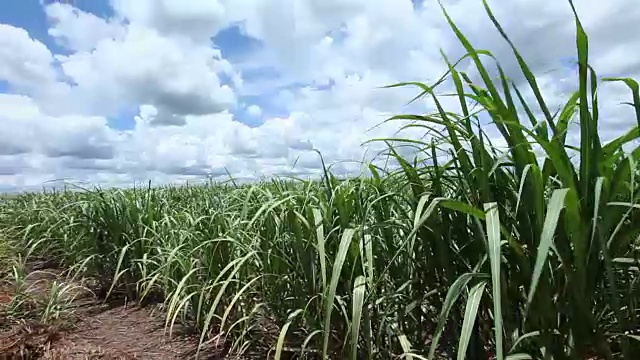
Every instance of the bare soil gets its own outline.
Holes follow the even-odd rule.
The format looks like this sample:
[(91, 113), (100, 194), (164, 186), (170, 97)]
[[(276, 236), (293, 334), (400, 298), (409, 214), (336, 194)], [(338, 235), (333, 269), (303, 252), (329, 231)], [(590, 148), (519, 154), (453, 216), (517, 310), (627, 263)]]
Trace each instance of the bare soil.
[(106, 359), (184, 359), (193, 357), (197, 344), (197, 338), (187, 335), (174, 335), (171, 339), (165, 334), (162, 314), (154, 313), (149, 309), (123, 305), (115, 306), (95, 304), (82, 311), (75, 330), (67, 332), (51, 345), (51, 352), (64, 355), (64, 359), (83, 359), (87, 358)]
[[(105, 303), (89, 292), (78, 294), (71, 305), (73, 309), (68, 315), (52, 324), (43, 324), (33, 319), (9, 319), (3, 310), (13, 297), (11, 286), (0, 285), (0, 359), (63, 359), (67, 360), (94, 359), (195, 359), (198, 341), (197, 336), (188, 333), (186, 328), (175, 325), (171, 338), (165, 330), (163, 313), (153, 306), (140, 307), (122, 300)], [(60, 271), (48, 269), (52, 271), (38, 271), (29, 275), (28, 280), (37, 284), (31, 288), (44, 297), (48, 289), (47, 284), (58, 278)], [(210, 347), (200, 351), (199, 359), (225, 359), (224, 349)]]

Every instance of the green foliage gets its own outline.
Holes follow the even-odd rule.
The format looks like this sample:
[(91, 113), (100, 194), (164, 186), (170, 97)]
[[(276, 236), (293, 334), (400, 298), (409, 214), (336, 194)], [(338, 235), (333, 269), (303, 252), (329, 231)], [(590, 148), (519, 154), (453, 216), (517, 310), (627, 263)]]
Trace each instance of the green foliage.
[[(527, 102), (522, 89), (508, 79), (489, 51), (475, 49), (445, 12), (448, 23), (468, 53), (456, 63), (446, 60), (450, 70), (436, 84), (408, 83), (392, 85), (418, 87), (418, 99), (427, 98), (438, 111), (428, 115), (396, 115), (387, 121), (411, 121), (404, 127), (420, 128), (432, 135), (427, 139), (372, 139), (389, 143), (389, 155), (397, 160), (398, 169), (387, 172), (370, 165), (371, 177), (339, 179), (326, 170), (321, 181), (265, 181), (250, 185), (216, 185), (26, 194), (0, 202), (3, 237), (13, 240), (24, 255), (53, 257), (64, 265), (103, 282), (108, 297), (121, 291), (143, 303), (157, 298), (165, 304), (167, 328), (171, 329), (177, 320), (195, 326), (203, 343), (219, 335), (231, 340), (235, 352), (266, 343), (279, 359), (286, 352), (312, 353), (335, 358), (387, 359), (400, 354), (407, 358), (434, 358), (445, 348), (448, 358), (482, 358), (488, 353), (498, 359), (553, 358), (631, 358), (640, 352), (638, 328), (640, 210), (636, 160), (640, 154), (638, 125), (606, 144), (600, 137), (597, 89), (601, 82), (622, 82), (630, 88), (636, 117), (640, 126), (640, 98), (636, 81), (629, 79), (599, 79), (588, 63), (588, 37), (575, 16), (578, 63), (577, 90), (553, 114), (526, 63), (486, 5), (487, 14), (512, 49), (535, 101)], [(460, 113), (442, 108), (437, 91), (449, 78), (456, 91)], [(507, 152), (495, 148), (480, 125), (480, 117), (488, 118), (508, 146)], [(579, 144), (568, 144), (566, 133), (572, 121), (580, 127)], [(403, 158), (397, 149), (405, 144), (414, 146), (418, 154), (415, 160)], [(458, 63), (472, 62), (474, 73), (457, 70)], [(497, 80), (489, 74), (486, 59), (498, 68)]]

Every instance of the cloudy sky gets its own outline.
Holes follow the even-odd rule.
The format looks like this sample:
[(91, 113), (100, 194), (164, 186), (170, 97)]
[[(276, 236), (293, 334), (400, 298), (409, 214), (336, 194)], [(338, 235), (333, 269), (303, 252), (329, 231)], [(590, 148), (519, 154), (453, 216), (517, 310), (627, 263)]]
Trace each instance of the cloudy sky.
[[(381, 146), (361, 146), (369, 138), (393, 136), (398, 124), (374, 127), (392, 113), (430, 111), (428, 102), (405, 107), (415, 90), (378, 88), (399, 81), (434, 81), (445, 71), (440, 49), (453, 59), (463, 53), (434, 0), (70, 0), (59, 2), (36, 0), (0, 0), (0, 192), (38, 188), (51, 179), (70, 179), (94, 184), (123, 186), (150, 179), (157, 183), (178, 182), (211, 176), (223, 179), (230, 173), (241, 180), (276, 175), (309, 176), (317, 173), (321, 163), (313, 149), (319, 150), (337, 173), (359, 173), (361, 159), (370, 160)], [(530, 64), (551, 104), (575, 88), (575, 31), (568, 3), (560, 0), (490, 0), (494, 12)], [(577, 0), (578, 11), (590, 36), (591, 62), (600, 75), (640, 76), (640, 8), (624, 0)], [(479, 0), (442, 0), (448, 11), (476, 47), (492, 51), (515, 82), (522, 80), (510, 51), (488, 20)], [(604, 137), (611, 137), (628, 127), (631, 113), (615, 103), (628, 99), (625, 88), (612, 86), (602, 92), (605, 105), (601, 126)]]

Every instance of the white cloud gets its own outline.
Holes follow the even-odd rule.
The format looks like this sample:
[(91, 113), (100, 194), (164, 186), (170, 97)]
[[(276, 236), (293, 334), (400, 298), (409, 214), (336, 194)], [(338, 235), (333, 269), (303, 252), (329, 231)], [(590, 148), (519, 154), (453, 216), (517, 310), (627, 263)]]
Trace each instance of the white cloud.
[(72, 113), (109, 116), (140, 104), (153, 104), (158, 110), (157, 124), (183, 124), (185, 115), (216, 113), (235, 105), (235, 93), (229, 85), (222, 84), (220, 77), (223, 73), (232, 79), (232, 86), (238, 86), (239, 80), (232, 67), (222, 56), (219, 50), (212, 48), (208, 42), (199, 42), (189, 38), (166, 36), (157, 29), (124, 14), (122, 21), (114, 19), (102, 19), (67, 5), (55, 3), (44, 7), (51, 22), (49, 33), (59, 43), (73, 51), (69, 54), (53, 56), (46, 46), (30, 38), (26, 30), (4, 25), (0, 29), (0, 61), (0, 78), (5, 79), (16, 87), (23, 88), (38, 101), (45, 111), (58, 115)]
[(208, 47), (199, 46), (187, 41), (179, 42), (159, 35), (155, 30), (131, 24), (127, 28), (127, 32), (122, 40), (107, 39), (100, 41), (92, 52), (77, 52), (68, 56), (59, 56), (58, 59), (65, 74), (77, 85), (73, 87), (72, 93), (76, 98), (80, 98), (92, 109), (99, 109), (106, 113), (112, 113), (120, 107), (141, 104), (152, 104), (160, 110), (159, 122), (166, 120), (171, 124), (184, 122), (184, 120), (175, 120), (178, 115), (215, 113), (222, 111), (236, 102), (233, 90), (228, 85), (222, 85), (218, 75), (226, 67), (219, 51)]
[(154, 29), (165, 35), (172, 35), (185, 36), (197, 41), (206, 41), (227, 23), (226, 10), (219, 0), (185, 0), (177, 2), (170, 0), (140, 0), (136, 1), (120, 0), (111, 0), (114, 8), (118, 14), (137, 24)]
[(114, 151), (111, 144), (115, 132), (107, 127), (106, 119), (99, 117), (83, 117), (72, 115), (56, 117), (49, 116), (41, 112), (36, 103), (30, 98), (20, 95), (0, 94), (0, 122), (5, 130), (0, 135), (0, 154), (6, 155), (19, 154), (31, 152), (38, 153), (54, 158), (68, 156), (84, 159), (109, 159), (114, 157)]
[[(0, 134), (0, 186), (28, 187), (41, 180), (71, 177), (96, 183), (122, 185), (151, 178), (157, 182), (193, 180), (207, 176), (232, 176), (245, 179), (280, 174), (310, 174), (319, 172), (318, 149), (338, 173), (359, 172), (361, 160), (369, 160), (385, 146), (382, 142), (361, 146), (368, 139), (394, 137), (402, 122), (377, 125), (394, 112), (425, 112), (433, 108), (427, 100), (404, 107), (417, 92), (415, 88), (379, 89), (383, 85), (403, 81), (435, 82), (446, 69), (440, 49), (453, 61), (465, 53), (441, 14), (437, 2), (425, 1), (418, 7), (409, 0), (239, 0), (137, 1), (111, 0), (116, 16), (107, 20), (60, 3), (46, 6), (50, 36), (70, 53), (54, 55), (44, 44), (31, 38), (24, 29), (0, 24), (0, 80), (6, 80), (19, 95), (0, 95), (0, 123), (6, 131)], [(491, 0), (494, 13), (529, 64), (554, 111), (576, 86), (575, 72), (566, 65), (575, 57), (575, 28), (568, 3), (549, 0), (523, 1)], [(591, 61), (599, 74), (640, 76), (640, 63), (629, 50), (640, 47), (640, 8), (630, 7), (624, 0), (613, 0), (604, 5), (591, 0), (576, 4), (590, 38)], [(533, 99), (509, 47), (493, 27), (480, 2), (443, 1), (453, 19), (477, 48), (490, 50), (529, 100)], [(628, 100), (628, 90), (618, 84), (602, 87), (601, 132), (606, 139), (617, 135), (635, 121), (630, 108), (615, 103)], [(210, 38), (230, 25), (239, 25), (244, 34), (260, 44), (247, 57), (230, 61), (224, 57), (242, 43), (218, 49)], [(109, 128), (107, 117), (138, 108), (134, 128), (127, 131)], [(457, 111), (457, 98), (440, 98), (447, 110)], [(468, 61), (459, 67), (477, 81), (478, 76)], [(425, 134), (418, 128), (397, 135), (417, 138)], [(237, 107), (242, 107), (248, 119), (233, 117)], [(451, 91), (451, 83), (444, 83), (439, 92)], [(248, 76), (262, 69), (270, 76)], [(487, 57), (486, 62), (492, 75), (497, 72)], [(401, 152), (409, 156), (413, 150), (406, 148)]]
[(81, 11), (68, 4), (55, 2), (45, 7), (46, 14), (51, 25), (48, 30), (49, 35), (53, 37), (59, 44), (72, 50), (79, 51), (90, 51), (96, 47), (98, 43), (106, 39), (120, 39), (124, 36), (125, 30), (122, 25), (114, 21), (108, 21), (89, 13)]
[(55, 73), (50, 67), (53, 60), (53, 55), (46, 46), (38, 41), (31, 38), (26, 30), (5, 24), (0, 24), (0, 79), (5, 80), (20, 90), (32, 90), (40, 85), (49, 83), (55, 80)]
[(247, 107), (247, 109), (248, 114), (252, 117), (257, 118), (261, 116), (262, 114), (262, 109), (258, 106), (254, 104), (251, 105)]

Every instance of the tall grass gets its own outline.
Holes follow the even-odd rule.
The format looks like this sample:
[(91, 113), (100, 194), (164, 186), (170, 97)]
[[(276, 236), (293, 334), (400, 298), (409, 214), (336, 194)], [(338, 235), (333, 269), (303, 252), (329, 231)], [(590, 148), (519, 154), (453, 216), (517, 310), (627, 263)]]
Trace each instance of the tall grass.
[[(403, 83), (392, 86), (414, 86), (438, 111), (428, 115), (397, 115), (387, 121), (410, 120), (411, 124), (433, 134), (428, 142), (411, 139), (372, 139), (389, 143), (389, 153), (400, 165), (393, 172), (370, 166), (371, 177), (338, 179), (326, 171), (322, 181), (266, 181), (246, 186), (216, 185), (23, 195), (0, 204), (3, 234), (29, 255), (52, 257), (73, 270), (103, 281), (104, 297), (122, 293), (141, 302), (159, 301), (164, 304), (168, 331), (178, 322), (190, 324), (199, 331), (201, 343), (224, 339), (236, 353), (259, 346), (276, 359), (292, 352), (333, 358), (368, 359), (403, 357), (418, 359), (439, 357), (517, 359), (635, 358), (640, 352), (638, 326), (638, 238), (640, 231), (636, 160), (640, 154), (638, 125), (606, 144), (600, 139), (597, 89), (604, 82), (622, 82), (630, 88), (637, 121), (640, 127), (640, 97), (637, 83), (631, 79), (600, 79), (588, 63), (588, 39), (576, 14), (577, 88), (558, 112), (548, 107), (533, 74), (485, 3), (487, 14), (512, 49), (527, 83), (512, 84), (490, 52), (475, 49), (442, 8), (446, 19), (466, 51), (465, 59), (472, 62), (481, 82), (471, 82), (474, 74), (462, 72), (444, 56), (450, 70), (444, 75), (455, 87), (461, 113), (443, 108), (436, 91), (442, 84)], [(505, 153), (498, 150), (479, 124), (481, 115), (489, 118), (509, 147)], [(404, 142), (416, 147), (424, 162), (405, 160), (395, 149)], [(580, 127), (580, 144), (567, 144), (567, 132), (572, 121)], [(498, 68), (499, 78), (491, 77), (488, 63)], [(535, 102), (526, 102), (524, 90), (533, 92)]]

